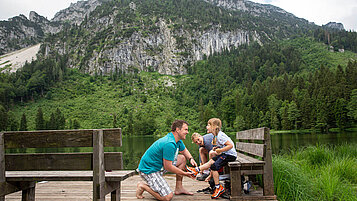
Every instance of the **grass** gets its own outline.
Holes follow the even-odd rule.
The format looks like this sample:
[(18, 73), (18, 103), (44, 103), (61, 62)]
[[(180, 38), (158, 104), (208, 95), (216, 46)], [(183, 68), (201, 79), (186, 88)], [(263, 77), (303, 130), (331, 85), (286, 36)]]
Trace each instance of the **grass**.
[(341, 200), (357, 200), (356, 186), (357, 184), (357, 148), (356, 144), (352, 144), (348, 145), (341, 145), (334, 147), (324, 146), (318, 145), (305, 148), (301, 148), (297, 150), (293, 150), (289, 153), (273, 157), (273, 164), (275, 192), (279, 200), (324, 200), (328, 201)]

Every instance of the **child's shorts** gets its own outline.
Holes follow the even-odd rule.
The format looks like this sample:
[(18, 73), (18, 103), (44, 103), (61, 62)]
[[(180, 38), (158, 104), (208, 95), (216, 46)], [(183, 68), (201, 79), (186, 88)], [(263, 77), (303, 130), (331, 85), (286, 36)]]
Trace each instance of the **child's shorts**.
[(217, 171), (221, 168), (228, 164), (228, 162), (231, 162), (236, 160), (236, 157), (231, 155), (228, 155), (224, 153), (221, 154), (212, 158), (215, 162), (211, 165), (210, 169), (216, 171)]

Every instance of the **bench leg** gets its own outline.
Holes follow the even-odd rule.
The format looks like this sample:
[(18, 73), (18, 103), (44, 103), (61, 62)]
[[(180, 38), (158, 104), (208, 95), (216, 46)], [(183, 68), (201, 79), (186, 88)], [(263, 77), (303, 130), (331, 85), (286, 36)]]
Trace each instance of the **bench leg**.
[(31, 187), (31, 188), (26, 189), (22, 191), (22, 201), (35, 201), (35, 187)]
[(233, 167), (230, 169), (231, 185), (231, 200), (234, 200), (235, 197), (240, 196), (242, 195), (241, 176), (240, 168), (238, 167)]
[(120, 201), (120, 194), (121, 188), (120, 190), (121, 185), (119, 183), (119, 188), (118, 188), (115, 190), (111, 192), (111, 201)]

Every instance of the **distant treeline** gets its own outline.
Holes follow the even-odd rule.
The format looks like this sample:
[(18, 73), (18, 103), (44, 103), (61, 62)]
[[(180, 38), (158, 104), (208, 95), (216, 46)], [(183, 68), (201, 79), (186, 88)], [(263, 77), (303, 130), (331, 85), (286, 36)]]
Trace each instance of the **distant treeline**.
[[(333, 127), (344, 129), (353, 126), (357, 120), (357, 61), (350, 60), (346, 66), (339, 65), (329, 68), (323, 65), (319, 66), (312, 66), (303, 59), (306, 55), (297, 49), (283, 43), (275, 43), (261, 46), (254, 44), (213, 55), (191, 66), (187, 67), (189, 74), (183, 77), (171, 77), (177, 81), (175, 86), (170, 88), (153, 83), (150, 89), (140, 73), (129, 74), (119, 71), (115, 71), (110, 75), (103, 77), (103, 75), (85, 76), (79, 76), (78, 71), (66, 68), (67, 57), (57, 55), (56, 58), (35, 61), (27, 64), (20, 70), (12, 74), (0, 73), (0, 130), (6, 130), (27, 129), (20, 116), (30, 117), (26, 114), (14, 116), (11, 110), (12, 106), (26, 102), (46, 99), (51, 100), (55, 93), (79, 95), (84, 94), (89, 96), (96, 91), (101, 90), (101, 85), (106, 85), (106, 95), (101, 98), (113, 98), (127, 103), (125, 108), (115, 108), (114, 115), (101, 112), (96, 115), (111, 115), (113, 127), (120, 126), (128, 133), (147, 135), (167, 128), (172, 120), (178, 115), (182, 118), (195, 118), (193, 128), (203, 128), (209, 118), (218, 117), (223, 120), (225, 129), (233, 131), (264, 126), (274, 129), (300, 129), (317, 128), (324, 131)], [(101, 127), (108, 118), (91, 117), (86, 119), (78, 119), (67, 114), (58, 109), (47, 119), (41, 121), (41, 111), (37, 111), (36, 117), (32, 114), (31, 118), (36, 118), (35, 125), (30, 128), (43, 129), (81, 128), (82, 121), (95, 118), (96, 127)], [(139, 104), (142, 109), (134, 110), (130, 105)], [(152, 81), (159, 78), (158, 74), (152, 73)], [(171, 101), (169, 106), (157, 101)], [(152, 97), (163, 97), (151, 102)], [(62, 95), (64, 100), (71, 98), (66, 95)], [(194, 112), (187, 113), (187, 108), (191, 108)], [(58, 100), (58, 105), (62, 106), (62, 101)], [(318, 61), (322, 58), (312, 58)], [(168, 115), (159, 117), (162, 113)], [(53, 87), (58, 89), (49, 91)], [(61, 87), (57, 86), (62, 83)]]
[(332, 46), (334, 51), (338, 51), (340, 49), (349, 50), (354, 52), (357, 53), (357, 34), (356, 32), (341, 30), (334, 29), (330, 29), (326, 27), (322, 27), (317, 29), (314, 31), (314, 38), (318, 41), (322, 42), (328, 45)]

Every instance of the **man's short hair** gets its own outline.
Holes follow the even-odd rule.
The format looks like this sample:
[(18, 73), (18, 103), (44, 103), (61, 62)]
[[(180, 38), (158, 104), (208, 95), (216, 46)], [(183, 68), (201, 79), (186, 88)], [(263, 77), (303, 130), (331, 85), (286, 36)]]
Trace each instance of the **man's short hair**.
[(171, 130), (172, 132), (176, 131), (176, 128), (182, 129), (183, 124), (185, 124), (189, 125), (188, 122), (187, 122), (184, 120), (176, 120), (172, 123)]

